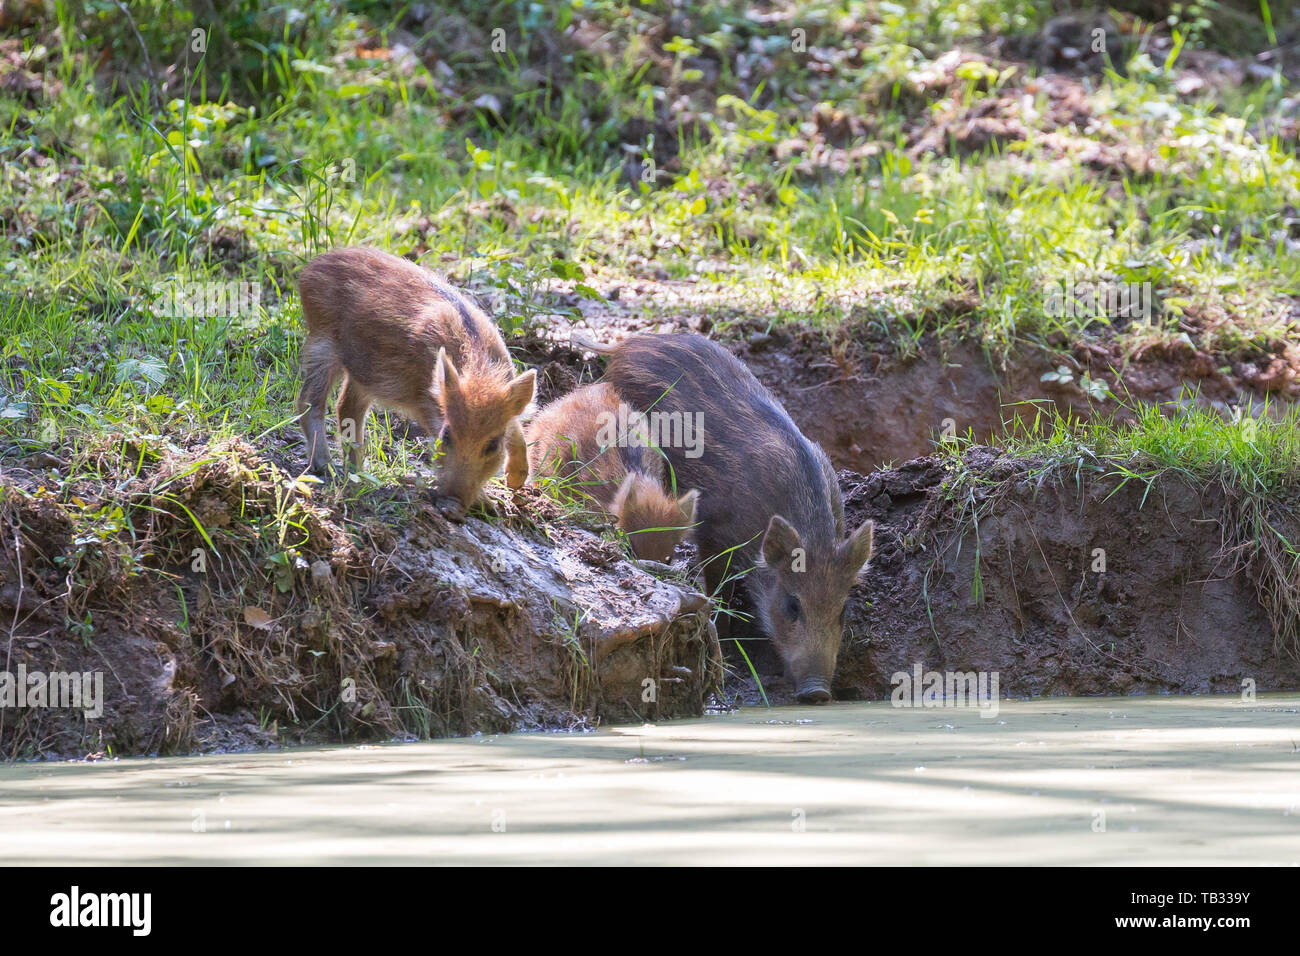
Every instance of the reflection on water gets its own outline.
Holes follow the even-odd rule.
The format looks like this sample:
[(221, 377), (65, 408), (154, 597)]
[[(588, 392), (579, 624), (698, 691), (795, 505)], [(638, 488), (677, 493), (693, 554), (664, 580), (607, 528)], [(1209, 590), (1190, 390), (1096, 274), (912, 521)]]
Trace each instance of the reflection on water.
[(1011, 863), (1300, 864), (1300, 697), (1266, 696), (1248, 704), (1227, 696), (1002, 701), (997, 720), (984, 719), (973, 709), (895, 709), (887, 703), (842, 703), (825, 707), (751, 708), (726, 716), (575, 734), (519, 734), (411, 744), (300, 750), (214, 757), (138, 759), (92, 764), (25, 764), (0, 767), (0, 863), (345, 862), (793, 863), (986, 864)]

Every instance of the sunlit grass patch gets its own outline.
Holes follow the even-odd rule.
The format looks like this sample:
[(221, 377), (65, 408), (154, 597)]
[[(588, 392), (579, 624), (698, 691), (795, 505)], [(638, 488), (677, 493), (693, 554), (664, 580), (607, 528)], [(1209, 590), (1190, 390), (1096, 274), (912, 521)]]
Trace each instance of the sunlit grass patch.
[(1190, 403), (1166, 408), (1144, 403), (1133, 409), (1134, 421), (1118, 425), (1113, 417), (1082, 420), (1054, 414), (1019, 421), (1001, 445), (1019, 456), (1043, 456), (1056, 463), (1075, 462), (1108, 468), (1125, 477), (1149, 479), (1166, 472), (1175, 472), (1200, 481), (1217, 480), (1249, 494), (1265, 494), (1296, 485), (1300, 477), (1300, 413), (1289, 407), (1280, 413), (1267, 407), (1242, 411), (1230, 421), (1214, 410)]

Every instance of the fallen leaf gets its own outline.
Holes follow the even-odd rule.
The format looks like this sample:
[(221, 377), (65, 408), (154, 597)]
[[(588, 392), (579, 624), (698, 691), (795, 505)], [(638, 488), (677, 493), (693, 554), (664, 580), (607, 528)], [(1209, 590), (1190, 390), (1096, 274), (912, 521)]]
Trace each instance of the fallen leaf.
[(271, 628), (273, 621), (270, 615), (259, 607), (251, 606), (243, 608), (243, 613), (246, 623), (255, 628), (266, 630)]

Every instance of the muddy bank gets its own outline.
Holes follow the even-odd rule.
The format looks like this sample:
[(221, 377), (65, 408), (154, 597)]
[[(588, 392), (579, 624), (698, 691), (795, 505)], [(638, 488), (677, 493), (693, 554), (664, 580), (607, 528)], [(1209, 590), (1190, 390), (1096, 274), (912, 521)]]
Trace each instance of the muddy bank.
[[(695, 589), (690, 548), (657, 576), (627, 561), (623, 548), (534, 490), (516, 497), (493, 485), (490, 503), (459, 525), (446, 522), (419, 488), (400, 486), (334, 494), (304, 488), (245, 446), (231, 445), (154, 458), (139, 476), (48, 491), (49, 478), (8, 468), (0, 516), (0, 614), (13, 639), (0, 639), (6, 670), (103, 673), (103, 717), (91, 720), (68, 708), (0, 708), (0, 741), (5, 758), (192, 752), (292, 744), (577, 728), (697, 715), (713, 702), (723, 672), (706, 600)], [(1123, 483), (1109, 463), (1014, 459), (978, 446), (960, 457), (928, 457), (868, 475), (841, 471), (848, 523), (876, 520), (877, 553), (850, 601), (834, 692), (839, 699), (888, 699), (898, 671), (997, 671), (1003, 696), (1240, 692), (1246, 680), (1259, 692), (1300, 689), (1298, 585), (1285, 541), (1300, 540), (1296, 494), (1242, 500), (1217, 483), (1195, 484), (1174, 474)], [(746, 644), (773, 704), (789, 696), (765, 641)], [(746, 664), (731, 659), (721, 703), (760, 699)]]
[(534, 493), (515, 499), (502, 490), (487, 512), (451, 525), (417, 488), (381, 489), (327, 503), (244, 446), (234, 444), (157, 460), (138, 477), (65, 489), (58, 501), (31, 472), (7, 466), (0, 508), (0, 671), (102, 673), (102, 717), (88, 720), (79, 709), (32, 706), (0, 708), (0, 753), (7, 758), (192, 752), (298, 743), (436, 736), (544, 728), (581, 728), (612, 720), (640, 720), (700, 714), (718, 658), (703, 596), (632, 565), (618, 545), (568, 521), (558, 507)]
[(1042, 370), (1025, 356), (1009, 360), (1000, 369), (979, 346), (959, 345), (944, 349), (932, 342), (925, 353), (904, 360), (875, 358), (862, 364), (831, 360), (831, 356), (769, 338), (744, 342), (740, 350), (746, 362), (780, 399), (803, 432), (824, 448), (836, 466), (866, 472), (888, 463), (903, 462), (929, 454), (944, 436), (971, 436), (976, 442), (987, 442), (1019, 423), (1029, 423), (1058, 411), (1084, 418), (1101, 411), (1100, 405), (1069, 386), (1048, 389), (1040, 381)]
[(1217, 484), (1194, 484), (1170, 473), (1147, 483), (1115, 477), (1106, 463), (1056, 465), (1008, 458), (991, 449), (975, 448), (963, 460), (928, 458), (868, 476), (840, 472), (849, 525), (868, 517), (877, 521), (877, 551), (867, 575), (850, 600), (844, 648), (836, 676), (837, 696), (877, 699), (890, 694), (892, 674), (922, 664), (926, 671), (999, 671), (1002, 693), (1023, 695), (1241, 692), (1245, 680), (1259, 691), (1300, 689), (1295, 571), (1284, 540), (1296, 541), (1300, 526), (1293, 496), (1278, 497), (1261, 513)]

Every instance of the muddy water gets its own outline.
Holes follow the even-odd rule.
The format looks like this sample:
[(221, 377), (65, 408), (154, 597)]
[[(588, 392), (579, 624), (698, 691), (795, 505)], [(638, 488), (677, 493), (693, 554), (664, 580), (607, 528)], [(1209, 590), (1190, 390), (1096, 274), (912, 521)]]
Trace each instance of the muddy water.
[(745, 710), (731, 715), (574, 735), (504, 735), (415, 744), (303, 750), (196, 758), (139, 759), (91, 764), (23, 765), (0, 767), (0, 865), (15, 862), (601, 863), (1164, 864), (1300, 864), (1300, 696), (1265, 696), (1248, 705), (1232, 697), (1167, 697), (1002, 701), (996, 718), (971, 710), (906, 710), (879, 703)]

